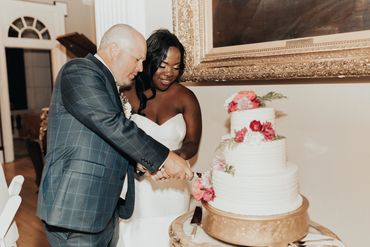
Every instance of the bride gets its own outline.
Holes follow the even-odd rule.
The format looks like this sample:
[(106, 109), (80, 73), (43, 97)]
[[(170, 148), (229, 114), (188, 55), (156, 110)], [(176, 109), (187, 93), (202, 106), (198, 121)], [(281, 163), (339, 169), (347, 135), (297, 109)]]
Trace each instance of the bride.
[[(162, 143), (185, 159), (189, 159), (195, 155), (198, 149), (201, 135), (201, 113), (199, 104), (193, 92), (177, 82), (183, 73), (185, 66), (184, 59), (185, 51), (183, 46), (175, 35), (164, 29), (160, 29), (154, 32), (147, 40), (147, 54), (142, 73), (139, 74), (135, 84), (130, 89), (123, 89), (121, 96), (127, 99), (131, 103), (133, 113), (131, 118), (138, 126), (155, 139)], [(188, 210), (190, 199), (190, 190), (188, 181), (177, 180), (155, 181), (149, 172), (135, 180), (135, 206), (133, 216), (128, 220), (121, 220), (118, 247), (141, 247), (154, 246), (162, 247), (169, 246), (169, 239), (168, 230), (171, 223), (174, 219)]]

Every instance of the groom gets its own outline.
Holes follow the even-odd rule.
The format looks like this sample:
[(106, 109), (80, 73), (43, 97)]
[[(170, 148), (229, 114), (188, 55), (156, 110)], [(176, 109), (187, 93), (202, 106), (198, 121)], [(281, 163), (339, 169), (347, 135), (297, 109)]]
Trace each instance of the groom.
[[(171, 177), (181, 179), (191, 179), (192, 172), (183, 159), (147, 135), (131, 121), (125, 118), (117, 87), (130, 85), (138, 73), (142, 71), (142, 63), (146, 55), (146, 43), (144, 37), (129, 25), (120, 24), (112, 27), (103, 35), (97, 54), (71, 60), (60, 71), (57, 78), (49, 110), (46, 164), (43, 174), (39, 192), (37, 214), (44, 223), (47, 236), (51, 246), (85, 246), (98, 247), (115, 246), (118, 217), (130, 218), (134, 207), (134, 163), (140, 163), (159, 179)], [(119, 199), (125, 179), (128, 184), (125, 200)]]

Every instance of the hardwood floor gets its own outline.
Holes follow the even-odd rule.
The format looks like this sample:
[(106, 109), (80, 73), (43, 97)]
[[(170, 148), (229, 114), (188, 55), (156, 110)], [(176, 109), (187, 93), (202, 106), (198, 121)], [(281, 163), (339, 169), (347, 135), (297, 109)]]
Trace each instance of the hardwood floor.
[(35, 181), (35, 173), (31, 161), (28, 157), (23, 157), (12, 162), (4, 164), (4, 171), (8, 184), (14, 176), (19, 175), (23, 175), (25, 179), (22, 189), (20, 193), (22, 200), (22, 202), (15, 218), (18, 227), (19, 233), (19, 238), (17, 242), (18, 247), (50, 247), (47, 241), (42, 224), (40, 220), (36, 215), (37, 191), (37, 187)]

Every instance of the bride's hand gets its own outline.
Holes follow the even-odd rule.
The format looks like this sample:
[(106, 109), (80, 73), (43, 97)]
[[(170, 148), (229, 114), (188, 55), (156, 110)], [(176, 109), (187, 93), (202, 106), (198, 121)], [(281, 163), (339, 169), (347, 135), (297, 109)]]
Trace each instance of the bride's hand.
[(157, 171), (157, 172), (152, 174), (152, 179), (155, 180), (160, 180), (162, 181), (167, 179), (170, 178), (170, 177), (163, 168)]

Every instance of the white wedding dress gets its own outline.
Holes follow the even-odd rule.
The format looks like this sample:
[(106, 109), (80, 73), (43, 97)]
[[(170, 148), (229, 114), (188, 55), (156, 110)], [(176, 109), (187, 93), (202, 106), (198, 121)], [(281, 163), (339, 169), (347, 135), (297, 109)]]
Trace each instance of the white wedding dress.
[[(166, 181), (155, 181), (149, 176), (144, 176), (138, 180), (135, 180), (135, 206), (133, 216), (127, 220), (120, 220), (119, 229), (120, 233), (117, 247), (169, 247), (169, 237), (168, 230), (171, 223), (175, 218), (188, 211), (190, 199), (190, 186), (188, 181), (171, 179)], [(182, 114), (178, 114), (160, 125), (147, 118), (137, 114), (133, 114), (131, 118), (135, 123), (149, 135), (166, 146), (171, 150), (175, 150), (181, 147), (183, 139), (186, 133), (186, 125)]]

